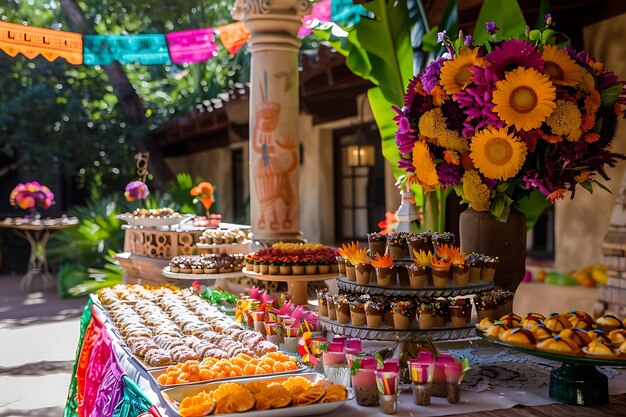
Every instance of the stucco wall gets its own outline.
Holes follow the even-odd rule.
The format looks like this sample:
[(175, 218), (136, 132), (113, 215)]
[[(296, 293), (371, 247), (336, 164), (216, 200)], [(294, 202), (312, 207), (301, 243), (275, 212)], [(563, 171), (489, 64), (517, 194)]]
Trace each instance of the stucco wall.
[[(601, 259), (600, 247), (608, 226), (615, 199), (614, 195), (595, 187), (594, 193), (590, 194), (578, 187), (575, 199), (558, 201), (555, 208), (556, 213), (555, 232), (556, 238), (555, 267), (564, 270), (575, 269), (585, 265), (599, 263)], [(604, 63), (605, 67), (613, 71), (622, 79), (626, 79), (626, 47), (623, 42), (626, 37), (626, 13), (584, 29), (585, 49)], [(626, 169), (626, 162), (622, 161), (614, 168), (607, 171), (612, 180), (607, 184), (614, 194), (618, 193), (622, 178)], [(620, 119), (614, 142), (614, 151), (626, 153), (626, 122)]]

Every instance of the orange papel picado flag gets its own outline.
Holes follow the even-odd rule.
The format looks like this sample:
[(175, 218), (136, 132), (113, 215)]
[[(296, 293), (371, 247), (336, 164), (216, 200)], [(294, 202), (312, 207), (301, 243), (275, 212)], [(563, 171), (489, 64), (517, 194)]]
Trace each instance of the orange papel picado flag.
[(246, 43), (250, 36), (249, 32), (244, 26), (243, 22), (235, 22), (227, 25), (220, 26), (216, 28), (219, 34), (219, 38), (223, 45), (229, 52), (231, 55), (235, 55), (240, 48)]
[(58, 57), (64, 58), (68, 62), (75, 65), (82, 64), (83, 60), (83, 46), (82, 35), (77, 33), (56, 30), (39, 28), (4, 22), (0, 22), (0, 48), (14, 58), (19, 52), (31, 60), (40, 54), (50, 61), (54, 61)]

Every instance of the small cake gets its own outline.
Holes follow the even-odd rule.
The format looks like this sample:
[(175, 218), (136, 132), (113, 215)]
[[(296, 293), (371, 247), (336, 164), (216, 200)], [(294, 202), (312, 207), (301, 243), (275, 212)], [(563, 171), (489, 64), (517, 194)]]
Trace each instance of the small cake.
[(495, 322), (484, 334), (487, 338), (499, 340), (500, 335), (504, 333), (508, 329), (500, 322)]
[(572, 340), (579, 340), (579, 346), (585, 346), (589, 344), (593, 339), (590, 336), (587, 331), (581, 328), (573, 327), (575, 328), (570, 329), (574, 335)]
[(591, 330), (586, 333), (591, 337), (592, 342), (593, 340), (602, 339), (605, 343), (610, 344), (612, 343), (610, 339), (608, 337), (602, 330), (597, 329), (595, 330)]
[(587, 347), (583, 348), (583, 351), (587, 357), (593, 358), (606, 359), (616, 359), (619, 354), (614, 351), (613, 347), (609, 344), (605, 343), (602, 339), (598, 339), (591, 342)]
[(353, 326), (365, 326), (366, 322), (365, 307), (363, 302), (359, 300), (355, 300), (350, 303), (350, 307), (351, 321)]
[(592, 319), (591, 315), (584, 311), (578, 310), (570, 310), (566, 312), (561, 314), (567, 317), (571, 320), (572, 317), (574, 317)]
[(542, 323), (545, 318), (546, 317), (539, 313), (528, 313), (523, 318), (521, 323), (522, 327), (530, 328)]
[(589, 343), (587, 342), (586, 342), (581, 338), (579, 334), (581, 332), (574, 332), (574, 329), (564, 329), (559, 333), (559, 337), (570, 341), (574, 343), (581, 348), (586, 345)]
[(553, 313), (544, 319), (543, 324), (554, 333), (560, 333), (562, 330), (573, 327), (568, 318), (557, 313)]
[(533, 326), (529, 329), (533, 334), (538, 343), (539, 342), (548, 339), (552, 337), (552, 332), (546, 327), (542, 324), (538, 324), (538, 325)]
[(384, 312), (384, 305), (381, 301), (368, 300), (365, 304), (365, 313), (367, 326), (370, 328), (379, 328), (382, 323)]
[(553, 353), (565, 355), (576, 356), (580, 353), (580, 348), (576, 344), (571, 341), (564, 339), (559, 336), (555, 336), (545, 340), (537, 344), (536, 348), (539, 350), (550, 353)]
[(507, 330), (499, 336), (500, 340), (505, 343), (516, 346), (528, 349), (535, 349), (536, 340), (533, 334), (530, 330), (523, 328), (513, 328)]
[(494, 322), (489, 318), (483, 318), (480, 322), (476, 324), (477, 329), (481, 330), (481, 331), (485, 332), (494, 325)]
[(622, 329), (612, 330), (608, 335), (608, 337), (611, 341), (614, 347), (618, 347), (622, 345), (626, 340), (626, 330)]
[(601, 330), (608, 334), (610, 331), (621, 328), (623, 327), (622, 323), (619, 319), (612, 315), (606, 314), (596, 320), (597, 327)]
[(574, 328), (581, 328), (587, 330), (593, 330), (595, 321), (591, 318), (575, 316), (571, 316), (569, 319), (570, 322)]
[(521, 326), (521, 321), (522, 321), (521, 317), (513, 313), (510, 313), (501, 317), (500, 317), (499, 321), (503, 323), (508, 328), (522, 327)]

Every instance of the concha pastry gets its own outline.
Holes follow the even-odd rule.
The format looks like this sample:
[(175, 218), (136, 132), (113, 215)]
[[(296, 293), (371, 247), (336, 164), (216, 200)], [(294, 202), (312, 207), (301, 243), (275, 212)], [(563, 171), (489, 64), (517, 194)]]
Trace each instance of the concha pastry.
[(533, 334), (530, 330), (523, 328), (514, 328), (507, 330), (499, 336), (501, 341), (514, 346), (517, 346), (528, 349), (535, 349), (536, 340)]
[(587, 346), (583, 348), (583, 351), (587, 357), (593, 358), (606, 359), (616, 359), (620, 354), (616, 353), (611, 345), (606, 343), (601, 339), (597, 339), (593, 341)]
[(559, 336), (555, 336), (545, 340), (537, 344), (537, 349), (545, 352), (565, 355), (576, 356), (580, 353), (580, 348), (574, 343), (566, 339), (564, 339)]
[(588, 331), (589, 330), (593, 330), (595, 322), (592, 318), (582, 317), (573, 316), (568, 319), (574, 328), (581, 328)]
[(548, 339), (552, 337), (552, 332), (546, 327), (542, 324), (537, 324), (539, 325), (534, 326), (529, 329), (533, 334), (537, 342), (540, 342), (544, 340)]
[(612, 315), (606, 314), (596, 320), (597, 327), (601, 330), (608, 334), (610, 331), (621, 328), (623, 327), (622, 323), (619, 319)]
[(572, 325), (566, 316), (563, 316), (557, 313), (553, 313), (544, 319), (543, 324), (549, 329), (553, 332), (558, 333), (567, 328), (571, 328)]
[(497, 322), (487, 330), (484, 334), (487, 338), (499, 340), (499, 336), (504, 333), (507, 329), (505, 325), (499, 322)]
[(608, 336), (611, 341), (613, 346), (617, 347), (621, 346), (625, 341), (626, 343), (626, 330), (622, 329), (617, 329), (619, 330), (614, 330), (609, 333)]
[(483, 318), (476, 326), (478, 329), (484, 332), (486, 331), (494, 325), (494, 323), (491, 318), (485, 317), (487, 318)]
[(501, 317), (500, 317), (499, 321), (501, 321), (507, 328), (511, 328), (520, 327), (521, 325), (521, 321), (522, 321), (521, 317), (516, 314), (512, 313), (510, 313)]
[(522, 320), (522, 327), (526, 327), (528, 328), (533, 327), (539, 324), (542, 324), (545, 318), (546, 317), (539, 313), (528, 313)]

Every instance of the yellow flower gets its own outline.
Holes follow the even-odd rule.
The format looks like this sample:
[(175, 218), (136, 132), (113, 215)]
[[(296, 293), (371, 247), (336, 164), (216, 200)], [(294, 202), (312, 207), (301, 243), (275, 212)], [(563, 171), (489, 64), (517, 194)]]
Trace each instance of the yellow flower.
[(581, 80), (577, 87), (577, 89), (582, 91), (588, 94), (595, 90), (596, 86), (594, 76), (588, 71), (582, 68), (581, 73)]
[(554, 45), (544, 45), (542, 55), (544, 62), (544, 73), (546, 73), (554, 84), (565, 86), (575, 86), (581, 82), (581, 67), (575, 63), (574, 59), (571, 59), (568, 53)]
[(463, 89), (472, 81), (473, 73), (470, 69), (474, 66), (485, 66), (487, 61), (483, 58), (477, 56), (479, 51), (476, 47), (475, 49), (463, 49), (456, 55), (454, 59), (445, 61), (441, 69), (440, 82), (447, 94), (451, 95)]
[(493, 179), (506, 180), (516, 175), (524, 163), (527, 151), (526, 145), (512, 134), (507, 134), (507, 128), (498, 129), (489, 128), (476, 133), (472, 139), (470, 155), (475, 165), (478, 169), (485, 177)]
[(413, 152), (413, 165), (415, 168), (415, 175), (418, 179), (418, 183), (423, 186), (427, 190), (434, 190), (439, 184), (438, 176), (436, 171), (434, 162), (430, 155), (428, 147), (425, 142), (418, 141), (414, 143)]
[(518, 67), (506, 74), (505, 80), (498, 81), (493, 96), (494, 110), (502, 120), (510, 126), (514, 125), (517, 130), (529, 130), (540, 127), (542, 123), (555, 107), (556, 89), (547, 76), (542, 74), (531, 68)]
[(419, 252), (414, 250), (413, 253), (415, 257), (414, 259), (414, 263), (420, 266), (425, 267), (430, 267), (431, 263), (430, 262), (433, 255), (431, 251), (426, 252), (425, 250), (420, 250)]
[(582, 121), (582, 116), (580, 111), (576, 105), (568, 101), (561, 100), (557, 100), (555, 109), (546, 120), (546, 124), (550, 127), (553, 134), (566, 137), (570, 141), (575, 141), (579, 139), (581, 134), (580, 128)]
[(447, 128), (442, 110), (438, 107), (425, 112), (421, 117), (418, 124), (419, 133), (428, 138), (435, 139), (438, 146), (461, 153), (468, 151), (468, 144), (466, 139), (462, 137), (456, 132)]
[(491, 193), (489, 189), (482, 181), (477, 171), (473, 170), (467, 170), (462, 178), (463, 188), (463, 195), (465, 200), (469, 201), (473, 209), (477, 211), (488, 211), (490, 208), (490, 197)]

